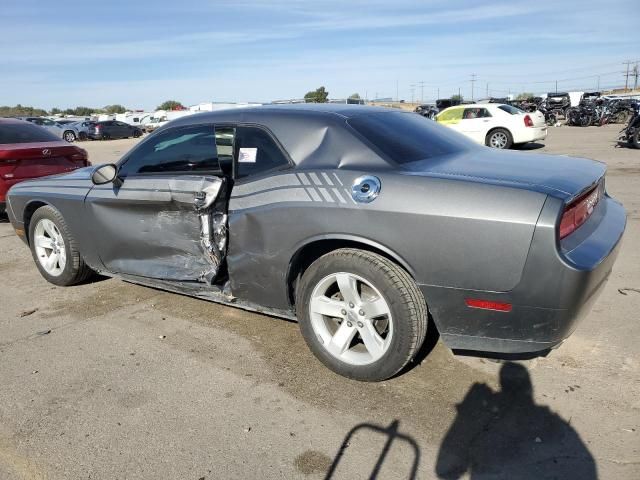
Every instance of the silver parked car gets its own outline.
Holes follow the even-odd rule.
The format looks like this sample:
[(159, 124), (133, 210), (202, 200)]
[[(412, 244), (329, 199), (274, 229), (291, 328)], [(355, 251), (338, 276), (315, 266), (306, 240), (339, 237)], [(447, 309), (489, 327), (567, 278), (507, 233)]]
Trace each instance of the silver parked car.
[(79, 131), (73, 124), (66, 124), (62, 125), (52, 120), (42, 117), (22, 117), (22, 119), (43, 127), (58, 137), (71, 143), (79, 138)]
[(543, 351), (564, 341), (596, 298), (610, 274), (626, 224), (625, 209), (605, 192), (605, 165), (591, 160), (487, 149), (417, 114), (364, 106), (303, 104), (270, 106), (198, 114), (173, 121), (144, 139), (116, 164), (81, 169), (72, 173), (18, 184), (9, 191), (7, 209), (16, 233), (30, 246), (35, 264), (46, 280), (57, 285), (72, 285), (87, 279), (94, 272), (245, 309), (298, 320), (303, 337), (316, 356), (333, 371), (358, 380), (379, 381), (397, 374), (414, 358), (426, 336), (429, 314), (443, 342), (453, 349), (514, 353)]

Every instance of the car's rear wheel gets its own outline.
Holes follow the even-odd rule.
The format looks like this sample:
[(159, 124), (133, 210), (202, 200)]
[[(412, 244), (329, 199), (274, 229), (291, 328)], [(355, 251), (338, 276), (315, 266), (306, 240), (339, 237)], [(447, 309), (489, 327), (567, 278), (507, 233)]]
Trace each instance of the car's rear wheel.
[(79, 283), (89, 278), (94, 273), (85, 263), (78, 250), (74, 239), (69, 230), (67, 225), (59, 211), (50, 206), (43, 206), (34, 212), (29, 225), (29, 232), (30, 246), (34, 260), (38, 269), (44, 278), (51, 283), (61, 286), (67, 286)]
[(135, 130), (133, 134), (134, 138), (139, 138), (142, 134), (142, 132), (138, 130)]
[(512, 146), (513, 142), (512, 136), (508, 130), (500, 128), (498, 128), (489, 132), (486, 138), (486, 145), (493, 148), (502, 149), (508, 149)]
[(339, 249), (320, 257), (305, 272), (296, 291), (296, 308), (302, 335), (315, 356), (331, 370), (346, 377), (363, 381), (382, 381), (398, 373), (415, 355), (424, 341), (427, 327), (427, 308), (422, 294), (407, 272), (383, 256), (369, 252), (353, 249)]
[(64, 132), (63, 137), (64, 140), (70, 143), (74, 142), (76, 140), (76, 136), (74, 132), (69, 130)]

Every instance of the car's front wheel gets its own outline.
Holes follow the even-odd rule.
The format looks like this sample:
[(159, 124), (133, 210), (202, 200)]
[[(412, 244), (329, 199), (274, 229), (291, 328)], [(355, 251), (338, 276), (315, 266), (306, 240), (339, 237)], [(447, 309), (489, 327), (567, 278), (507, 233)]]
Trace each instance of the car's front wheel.
[(51, 283), (61, 286), (70, 286), (81, 282), (89, 278), (94, 273), (85, 263), (78, 250), (74, 239), (69, 230), (67, 225), (59, 211), (50, 206), (43, 206), (34, 212), (29, 225), (29, 232), (30, 246), (34, 260), (38, 269), (44, 278)]
[(396, 375), (415, 355), (425, 339), (427, 324), (427, 309), (425, 301), (418, 287), (405, 270), (381, 255), (356, 249), (339, 249), (320, 257), (305, 272), (297, 288), (296, 307), (299, 324), (304, 339), (317, 358), (334, 372), (349, 378), (364, 381), (381, 381)]
[(493, 148), (502, 149), (508, 149), (512, 147), (513, 141), (512, 137), (509, 131), (502, 128), (498, 128), (493, 130), (487, 135), (486, 140), (486, 145)]
[(69, 130), (64, 132), (63, 137), (64, 140), (70, 143), (74, 142), (76, 140), (76, 136), (74, 132)]

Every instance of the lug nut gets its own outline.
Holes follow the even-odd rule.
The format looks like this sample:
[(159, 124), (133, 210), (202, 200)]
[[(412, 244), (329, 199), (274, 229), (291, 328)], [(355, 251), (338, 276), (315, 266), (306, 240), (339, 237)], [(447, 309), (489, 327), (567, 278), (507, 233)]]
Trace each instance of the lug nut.
[(363, 328), (364, 325), (363, 322), (357, 322), (357, 324), (359, 328)]
[(351, 322), (347, 322), (347, 326), (350, 327), (354, 326), (353, 325)]
[(344, 309), (342, 309), (341, 312), (342, 315), (346, 315), (347, 313), (348, 312)]
[(364, 310), (360, 309), (359, 311), (359, 315), (364, 316), (365, 314)]
[(354, 304), (351, 302), (350, 301), (349, 306), (350, 308), (354, 308)]

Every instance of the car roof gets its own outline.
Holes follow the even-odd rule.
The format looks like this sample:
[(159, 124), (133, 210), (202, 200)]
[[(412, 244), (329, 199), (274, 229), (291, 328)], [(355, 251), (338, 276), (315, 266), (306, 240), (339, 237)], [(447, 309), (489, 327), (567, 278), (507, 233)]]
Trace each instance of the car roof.
[[(372, 158), (378, 156), (369, 148), (362, 148), (363, 143), (350, 132), (346, 124), (348, 119), (361, 115), (400, 113), (410, 115), (417, 115), (407, 110), (348, 104), (270, 104), (266, 105), (228, 109), (209, 112), (194, 113), (169, 122), (153, 132), (152, 136), (172, 128), (195, 126), (205, 124), (233, 124), (262, 126), (270, 131), (280, 143), (296, 165), (332, 167), (339, 165), (371, 164)], [(379, 165), (389, 165), (379, 157)]]
[(9, 124), (21, 124), (26, 122), (27, 121), (20, 118), (8, 117), (0, 117), (0, 123)]

